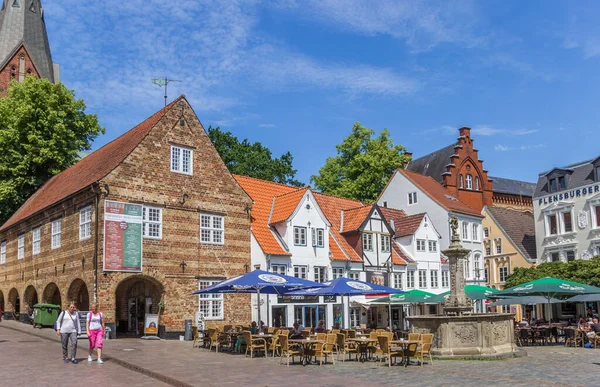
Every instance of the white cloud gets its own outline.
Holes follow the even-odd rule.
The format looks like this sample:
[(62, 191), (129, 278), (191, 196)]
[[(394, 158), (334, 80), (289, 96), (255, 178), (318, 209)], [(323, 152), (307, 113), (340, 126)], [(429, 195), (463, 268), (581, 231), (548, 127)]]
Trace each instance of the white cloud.
[(394, 0), (373, 1), (369, 0), (285, 0), (278, 3), (280, 9), (288, 10), (302, 16), (311, 21), (317, 21), (329, 27), (333, 26), (338, 29), (368, 36), (387, 35), (397, 39), (404, 40), (413, 51), (426, 51), (442, 43), (453, 43), (468, 47), (480, 46), (486, 43), (486, 37), (473, 31), (479, 20), (479, 16), (475, 2), (469, 1), (450, 1), (436, 2), (432, 1)]
[(554, 74), (536, 69), (533, 65), (516, 58), (512, 55), (507, 53), (497, 53), (483, 59), (483, 62), (490, 66), (506, 70), (518, 72), (533, 77), (541, 79), (547, 82), (551, 81), (555, 78)]
[(520, 136), (527, 135), (538, 132), (538, 129), (501, 129), (492, 127), (488, 125), (478, 125), (472, 128), (471, 133), (476, 135), (487, 136), (500, 135), (498, 134), (513, 136)]
[(512, 149), (504, 145), (498, 144), (494, 146), (494, 150), (499, 151), (507, 151)]
[(511, 147), (500, 144), (498, 144), (494, 146), (494, 150), (503, 152), (510, 151), (518, 150), (523, 151), (535, 149), (543, 148), (547, 145), (545, 144), (521, 145), (522, 146), (515, 147)]

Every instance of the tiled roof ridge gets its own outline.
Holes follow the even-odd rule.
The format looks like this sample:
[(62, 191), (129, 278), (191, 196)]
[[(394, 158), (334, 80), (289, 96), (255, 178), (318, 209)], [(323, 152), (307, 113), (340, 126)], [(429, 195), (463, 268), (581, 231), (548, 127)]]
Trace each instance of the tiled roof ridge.
[[(133, 152), (133, 151), (146, 137), (152, 128), (156, 126), (165, 115), (176, 103), (185, 98), (184, 93), (166, 106), (145, 119), (135, 126), (91, 153), (68, 168), (51, 177), (34, 192), (0, 228), (0, 231), (12, 226), (22, 221), (80, 191), (108, 175), (110, 173)], [(45, 204), (22, 217), (20, 215), (51, 183), (77, 168), (81, 168), (81, 165), (91, 163), (97, 155), (108, 148), (114, 143), (127, 135), (131, 136), (133, 131), (155, 120), (153, 125), (148, 128), (145, 133), (126, 154), (122, 155), (118, 161), (113, 157), (111, 161), (115, 162), (114, 166), (100, 176), (96, 177), (94, 181), (82, 186), (78, 189), (59, 196), (57, 199), (50, 203)]]
[(316, 194), (317, 194), (329, 197), (334, 199), (352, 201), (361, 204), (358, 206), (356, 207), (360, 207), (370, 204), (368, 203), (364, 203), (360, 201), (353, 199), (348, 198), (325, 193), (318, 191), (312, 191)]
[(444, 146), (436, 150), (424, 155), (410, 161), (416, 161), (432, 155), (437, 153), (445, 149), (450, 147), (454, 147), (459, 144), (457, 143), (459, 142), (454, 142), (454, 143)]
[[(240, 178), (255, 180), (263, 183), (267, 183), (295, 189), (295, 190), (305, 188), (303, 187), (299, 187), (288, 184), (263, 179), (244, 175), (238, 174), (231, 174), (235, 177), (242, 177)], [(308, 187), (311, 188), (308, 185), (304, 187)]]
[[(299, 192), (300, 191), (305, 191), (311, 189), (310, 186), (304, 186), (292, 191), (277, 195), (275, 195), (274, 194), (273, 199), (282, 198), (286, 196), (291, 194), (295, 194)], [(278, 182), (277, 184), (279, 184)]]

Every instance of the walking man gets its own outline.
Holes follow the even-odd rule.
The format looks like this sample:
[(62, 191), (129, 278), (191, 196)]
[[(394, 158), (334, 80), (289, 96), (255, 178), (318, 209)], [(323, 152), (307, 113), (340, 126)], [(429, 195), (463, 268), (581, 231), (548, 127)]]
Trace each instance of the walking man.
[[(61, 312), (58, 318), (56, 328), (57, 335), (61, 337), (63, 360), (65, 364), (71, 362), (77, 364), (76, 356), (77, 348), (77, 336), (82, 333), (79, 321), (79, 314), (75, 310), (75, 304), (71, 303), (67, 310)], [(71, 357), (69, 360), (68, 351), (69, 341), (71, 344)]]

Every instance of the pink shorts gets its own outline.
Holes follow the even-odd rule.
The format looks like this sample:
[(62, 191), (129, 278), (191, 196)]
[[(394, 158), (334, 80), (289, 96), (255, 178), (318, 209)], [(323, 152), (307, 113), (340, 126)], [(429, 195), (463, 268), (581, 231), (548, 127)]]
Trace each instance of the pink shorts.
[(95, 347), (101, 349), (103, 346), (103, 333), (102, 329), (97, 329), (99, 330), (90, 330), (89, 341), (89, 347), (90, 349), (94, 349)]

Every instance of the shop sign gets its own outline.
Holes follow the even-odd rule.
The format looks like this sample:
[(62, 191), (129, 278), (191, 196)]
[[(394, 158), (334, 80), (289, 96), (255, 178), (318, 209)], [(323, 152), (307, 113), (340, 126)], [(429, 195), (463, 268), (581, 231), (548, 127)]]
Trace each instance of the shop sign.
[(135, 204), (111, 201), (105, 201), (104, 222), (104, 244), (103, 248), (104, 254), (103, 265), (104, 271), (142, 272), (142, 236), (143, 214), (143, 206), (139, 204)]
[(388, 284), (388, 274), (387, 272), (379, 271), (371, 271), (367, 270), (366, 273), (366, 282), (378, 285), (386, 286), (390, 286)]
[(323, 296), (323, 302), (326, 303), (336, 303), (337, 301), (337, 297), (333, 295), (326, 295), (328, 296)]
[(307, 295), (278, 295), (278, 303), (282, 304), (282, 303), (286, 304), (293, 303), (319, 303), (319, 296)]

